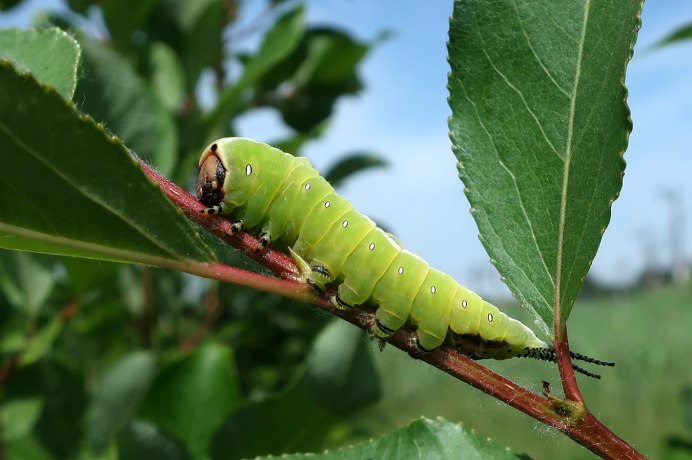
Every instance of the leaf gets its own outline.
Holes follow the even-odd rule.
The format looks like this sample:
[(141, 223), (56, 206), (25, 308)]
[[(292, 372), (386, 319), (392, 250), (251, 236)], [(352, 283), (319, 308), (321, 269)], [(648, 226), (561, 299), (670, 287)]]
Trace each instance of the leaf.
[(652, 45), (651, 44), (650, 49), (660, 48), (667, 45), (675, 44), (679, 42), (692, 39), (692, 24), (689, 24), (682, 26), (672, 32)]
[(145, 421), (139, 420), (135, 420), (122, 430), (118, 438), (118, 448), (119, 458), (127, 459), (168, 460), (185, 460), (190, 458), (185, 449), (182, 445), (162, 431), (155, 425)]
[(76, 75), (80, 56), (80, 49), (76, 41), (65, 32), (57, 28), (52, 28), (41, 30), (22, 30), (16, 29), (0, 30), (0, 60), (6, 59), (11, 61), (15, 67), (23, 72), (30, 72), (38, 82), (54, 87), (65, 99), (71, 99), (74, 93), (77, 79)]
[(143, 174), (139, 164), (122, 144), (87, 117), (82, 116), (66, 101), (51, 89), (38, 85), (31, 77), (18, 75), (8, 64), (0, 64), (0, 162), (3, 166), (0, 181), (0, 247), (38, 252), (158, 265), (183, 260), (209, 260), (212, 256), (184, 217)]
[(331, 185), (335, 187), (342, 184), (345, 179), (353, 175), (368, 169), (385, 167), (388, 163), (379, 156), (368, 152), (354, 153), (340, 157), (336, 164), (332, 165), (330, 169), (323, 175)]
[(80, 42), (83, 53), (83, 75), (78, 84), (75, 99), (81, 102), (81, 110), (105, 125), (139, 156), (152, 163), (164, 174), (169, 174), (176, 164), (177, 142), (177, 133), (172, 114), (156, 98), (143, 79), (141, 79), (129, 62), (112, 49), (93, 41), (84, 39)]
[(4, 401), (0, 409), (0, 421), (2, 428), (2, 440), (5, 442), (19, 439), (29, 434), (34, 426), (40, 415), (43, 404), (42, 398), (28, 398), (26, 399), (13, 399), (8, 401)]
[(11, 304), (20, 311), (24, 311), (30, 316), (35, 316), (46, 301), (55, 286), (55, 279), (51, 259), (44, 256), (15, 252), (1, 251), (0, 256), (0, 285), (3, 293)]
[(111, 440), (118, 432), (133, 416), (149, 389), (154, 376), (156, 363), (152, 354), (148, 352), (138, 351), (130, 354), (121, 360), (106, 373), (90, 404), (86, 416), (86, 435), (89, 445), (94, 451), (99, 452), (105, 449)]
[(276, 63), (293, 51), (303, 34), (304, 26), (304, 8), (299, 6), (283, 15), (266, 34), (258, 51), (246, 62), (241, 77), (233, 84), (227, 88), (220, 94), (218, 102), (214, 109), (207, 116), (207, 122), (212, 131), (222, 129), (224, 124), (237, 108), (243, 92), (251, 86)]
[(170, 47), (163, 43), (158, 42), (151, 45), (150, 63), (152, 70), (152, 82), (153, 90), (159, 100), (164, 106), (168, 110), (176, 113), (182, 104), (185, 97), (185, 84), (183, 70), (176, 54)]
[(406, 427), (377, 439), (362, 444), (341, 449), (335, 452), (330, 452), (303, 454), (261, 457), (265, 459), (280, 458), (284, 460), (303, 459), (308, 458), (318, 460), (376, 459), (380, 460), (417, 459), (425, 460), (430, 459), (440, 460), (449, 459), (508, 459), (529, 458), (511, 453), (508, 449), (499, 446), (489, 439), (481, 439), (472, 431), (468, 430), (460, 424), (451, 423), (441, 418), (434, 420), (422, 418), (413, 422)]
[(233, 357), (229, 348), (217, 343), (207, 343), (182, 360), (163, 369), (156, 378), (151, 391), (140, 412), (142, 417), (151, 421), (183, 442), (194, 458), (205, 458), (210, 439), (233, 408), (237, 407), (241, 400), (238, 376), (235, 373)]
[(214, 438), (211, 450), (211, 458), (249, 458), (261, 454), (306, 451), (321, 448), (328, 434), (338, 427), (345, 430), (344, 415), (377, 401), (381, 392), (379, 380), (373, 365), (368, 345), (364, 341), (360, 330), (335, 321), (322, 331), (313, 345), (303, 373), (283, 392), (273, 397), (247, 405), (230, 416)]
[(53, 344), (62, 331), (64, 323), (59, 315), (54, 315), (50, 322), (43, 326), (30, 340), (26, 349), (21, 357), (20, 364), (24, 366), (34, 363), (45, 356), (51, 349)]
[(609, 221), (611, 205), (620, 192), (625, 164), (623, 157), (631, 127), (623, 80), (640, 22), (640, 0), (619, 0), (610, 2), (580, 1), (487, 2), (456, 0), (450, 25), (449, 58), (452, 69), (448, 82), (452, 115), (449, 121), (450, 134), (462, 181), (486, 250), (515, 297), (533, 314), (540, 328), (551, 337), (555, 316), (559, 317), (558, 330), (562, 331)]

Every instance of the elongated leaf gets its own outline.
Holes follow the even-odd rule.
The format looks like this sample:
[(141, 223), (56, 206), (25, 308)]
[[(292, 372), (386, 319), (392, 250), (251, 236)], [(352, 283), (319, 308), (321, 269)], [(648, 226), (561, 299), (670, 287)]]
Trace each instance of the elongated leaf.
[(692, 24), (687, 24), (675, 30), (663, 38), (652, 45), (651, 44), (651, 48), (659, 48), (665, 46), (692, 39)]
[(141, 157), (154, 165), (164, 174), (169, 174), (175, 166), (177, 149), (177, 136), (173, 116), (154, 95), (127, 60), (112, 49), (94, 41), (85, 39), (80, 41), (83, 53), (83, 75), (77, 87), (75, 100), (79, 102), (81, 110), (87, 113), (106, 126)]
[(308, 458), (318, 460), (354, 460), (366, 459), (391, 460), (406, 459), (415, 460), (434, 459), (438, 460), (453, 459), (507, 459), (528, 458), (524, 456), (518, 456), (507, 449), (496, 444), (491, 439), (482, 439), (473, 432), (458, 424), (452, 423), (440, 418), (433, 420), (422, 418), (402, 429), (366, 443), (330, 452), (303, 454), (261, 457), (265, 459), (281, 458), (282, 460), (303, 459)]
[(90, 447), (98, 452), (103, 450), (118, 432), (130, 419), (138, 408), (153, 379), (156, 364), (153, 355), (148, 352), (134, 352), (124, 358), (120, 361), (107, 372), (94, 396), (86, 415), (86, 423), (87, 437)]
[(38, 84), (29, 76), (18, 75), (9, 64), (0, 64), (0, 195), (0, 247), (56, 254), (155, 264), (168, 260), (209, 260), (211, 255), (186, 220), (142, 173), (139, 165), (121, 143), (88, 118), (80, 115), (73, 106), (51, 89)]
[(332, 186), (336, 187), (342, 183), (347, 178), (358, 173), (369, 169), (385, 167), (388, 163), (382, 158), (375, 154), (367, 152), (360, 152), (358, 153), (352, 153), (343, 157), (324, 174), (325, 178), (329, 181)]
[(75, 89), (76, 77), (80, 54), (80, 50), (76, 41), (65, 32), (57, 28), (41, 30), (0, 30), (0, 60), (6, 59), (11, 61), (18, 70), (32, 73), (35, 79), (47, 85), (52, 86), (66, 99), (71, 99)]
[(151, 392), (142, 408), (141, 415), (185, 443), (194, 458), (205, 458), (208, 444), (213, 434), (235, 406), (241, 402), (239, 383), (233, 367), (234, 362), (230, 350), (225, 346), (214, 343), (209, 343), (202, 346), (183, 360), (163, 370), (154, 382)]
[(242, 94), (250, 86), (277, 62), (286, 56), (297, 46), (304, 30), (304, 7), (298, 7), (281, 17), (267, 33), (257, 53), (246, 63), (242, 75), (239, 80), (223, 91), (215, 108), (208, 116), (208, 122), (212, 128), (219, 128), (231, 114), (236, 110)]
[(239, 459), (248, 458), (261, 454), (315, 450), (321, 447), (330, 431), (342, 424), (344, 415), (373, 402), (379, 398), (381, 389), (368, 347), (363, 340), (360, 330), (345, 326), (339, 322), (333, 322), (318, 337), (308, 358), (304, 372), (292, 385), (279, 395), (245, 406), (231, 415), (216, 434), (211, 447), (211, 458)]
[(534, 316), (545, 333), (552, 336), (555, 315), (562, 330), (609, 221), (611, 204), (620, 191), (625, 164), (623, 158), (631, 125), (623, 80), (640, 22), (641, 0), (592, 1), (588, 0), (492, 1), (456, 0), (450, 27), (449, 58), (452, 69), (449, 79), (451, 117), (449, 123), (453, 149), (459, 161), (459, 174), (466, 186), (466, 192), (486, 250), (513, 294)]

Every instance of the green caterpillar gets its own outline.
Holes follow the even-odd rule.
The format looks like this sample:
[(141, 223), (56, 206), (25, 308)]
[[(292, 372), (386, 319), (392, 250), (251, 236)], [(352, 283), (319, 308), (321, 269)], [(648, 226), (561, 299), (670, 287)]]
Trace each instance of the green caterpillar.
[[(401, 247), (400, 243), (355, 209), (348, 201), (337, 194), (331, 186), (305, 158), (295, 157), (267, 145), (243, 138), (224, 138), (211, 143), (203, 152), (199, 161), (198, 198), (207, 208), (200, 212), (212, 214), (234, 214), (233, 233), (245, 228), (259, 232), (258, 252), (271, 242), (288, 247), (307, 282), (321, 292), (327, 284), (338, 283), (337, 293), (330, 299), (337, 308), (345, 309), (368, 302), (377, 306), (373, 335), (386, 339), (407, 323), (417, 327), (416, 345), (423, 352), (431, 351), (446, 342), (473, 359), (527, 357), (556, 361), (555, 351), (522, 323), (506, 315), (475, 293), (460, 285), (447, 274), (432, 268), (422, 259)], [(602, 365), (614, 365), (573, 353), (572, 358)], [(593, 377), (598, 376), (575, 366), (575, 370)]]

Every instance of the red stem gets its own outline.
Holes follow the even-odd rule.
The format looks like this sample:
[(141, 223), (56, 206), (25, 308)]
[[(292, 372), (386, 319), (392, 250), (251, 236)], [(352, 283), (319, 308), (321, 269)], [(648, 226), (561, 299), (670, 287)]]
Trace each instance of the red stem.
[[(603, 458), (634, 459), (644, 459), (642, 455), (599, 422), (583, 405), (571, 365), (566, 331), (556, 347), (561, 375), (571, 377), (565, 387), (566, 398), (581, 403), (585, 411), (581, 419), (573, 420), (565, 412), (570, 406), (560, 399), (541, 396), (517, 385), (453, 349), (444, 345), (429, 353), (421, 354), (415, 345), (415, 332), (407, 327), (396, 332), (388, 343), (429, 364), (518, 409), (534, 418), (558, 429), (577, 442)], [(216, 263), (166, 262), (166, 267), (209, 278), (243, 285), (297, 300), (311, 303), (365, 330), (370, 330), (374, 323), (374, 315), (371, 311), (355, 308), (345, 313), (334, 308), (329, 301), (330, 291), (319, 297), (304, 283), (298, 282), (298, 271), (290, 258), (284, 254), (269, 248), (258, 254), (254, 251), (258, 239), (244, 232), (229, 236), (230, 222), (221, 216), (200, 214), (199, 210), (204, 207), (196, 199), (161, 175), (144, 162), (140, 162), (144, 171), (181, 210), (191, 219), (271, 270), (283, 279), (269, 277)]]

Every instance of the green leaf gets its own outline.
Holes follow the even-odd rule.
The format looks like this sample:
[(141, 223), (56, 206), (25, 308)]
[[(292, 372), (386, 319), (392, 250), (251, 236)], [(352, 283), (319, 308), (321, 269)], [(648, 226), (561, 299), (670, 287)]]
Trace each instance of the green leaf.
[(330, 452), (303, 454), (261, 457), (265, 459), (280, 458), (284, 460), (303, 459), (308, 458), (318, 460), (336, 460), (365, 459), (392, 460), (405, 459), (412, 460), (419, 459), (424, 460), (433, 459), (437, 460), (454, 459), (508, 459), (529, 458), (514, 454), (506, 448), (499, 446), (489, 439), (481, 439), (472, 431), (468, 430), (460, 424), (451, 423), (441, 418), (434, 420), (422, 418), (413, 422), (406, 427), (375, 440), (362, 444), (341, 449), (335, 452)]
[(29, 434), (34, 426), (40, 415), (43, 405), (42, 399), (38, 398), (29, 398), (25, 399), (13, 399), (8, 401), (4, 401), (0, 409), (0, 423), (2, 427), (2, 441), (9, 441), (19, 439)]
[(456, 0), (450, 25), (449, 58), (452, 69), (448, 82), (452, 115), (449, 121), (450, 134), (459, 169), (484, 246), (514, 296), (529, 310), (547, 335), (552, 335), (555, 315), (562, 331), (609, 221), (611, 205), (620, 192), (625, 164), (623, 157), (631, 127), (623, 78), (640, 23), (641, 0), (593, 1), (551, 1), (487, 2)]
[(185, 83), (183, 70), (176, 54), (169, 46), (158, 41), (151, 46), (150, 63), (152, 70), (152, 83), (153, 89), (157, 97), (167, 110), (173, 112), (177, 112), (183, 102), (185, 95)]
[(362, 331), (335, 321), (322, 331), (315, 342), (308, 358), (304, 372), (283, 393), (259, 402), (247, 405), (230, 416), (214, 438), (211, 451), (212, 458), (247, 458), (262, 454), (307, 451), (321, 448), (331, 431), (337, 429), (348, 429), (344, 424), (344, 415), (377, 401), (381, 392), (379, 380), (373, 365), (369, 348), (363, 339)]
[(151, 391), (140, 412), (141, 416), (149, 420), (184, 442), (194, 458), (205, 458), (208, 445), (212, 437), (223, 421), (241, 401), (239, 382), (235, 369), (233, 356), (229, 348), (217, 343), (206, 343), (182, 360), (163, 369), (156, 378)]
[(240, 79), (227, 88), (220, 94), (218, 102), (207, 118), (211, 131), (223, 129), (223, 125), (238, 107), (244, 91), (255, 84), (257, 80), (275, 64), (292, 52), (298, 44), (304, 30), (304, 8), (299, 6), (283, 15), (266, 34), (258, 51), (246, 63)]
[(35, 316), (51, 293), (55, 284), (55, 277), (53, 269), (53, 260), (44, 256), (16, 252), (2, 251), (0, 255), (0, 285), (3, 293), (11, 304), (20, 311), (24, 311), (30, 316)]
[(73, 256), (145, 263), (157, 265), (184, 260), (209, 260), (212, 256), (184, 217), (142, 173), (140, 164), (132, 158), (126, 147), (87, 117), (82, 116), (66, 101), (51, 89), (39, 85), (29, 76), (18, 75), (8, 64), (0, 65), (0, 162), (3, 166), (0, 184), (0, 247)]
[(680, 27), (652, 45), (651, 44), (651, 48), (659, 48), (668, 45), (677, 43), (683, 41), (692, 39), (692, 24), (687, 24), (687, 25)]
[(109, 34), (116, 47), (122, 49), (126, 49), (133, 46), (133, 34), (142, 27), (156, 4), (156, 0), (121, 0), (117, 1), (107, 1), (102, 4), (103, 19), (107, 25)]
[[(83, 416), (86, 404), (83, 375), (76, 373), (73, 368), (74, 362), (69, 366), (54, 359), (50, 356), (32, 365), (18, 368), (4, 384), (3, 393), (9, 399), (17, 400), (40, 399), (44, 402), (40, 416), (33, 428), (33, 434), (42, 447), (46, 449), (56, 458), (73, 458), (78, 446), (75, 440), (81, 438), (83, 427)], [(38, 442), (31, 442), (27, 445), (19, 440), (15, 446), (19, 452), (37, 446)], [(27, 455), (7, 458), (39, 458)]]
[(42, 30), (22, 30), (16, 29), (0, 30), (0, 60), (6, 59), (11, 61), (15, 67), (23, 72), (30, 72), (38, 82), (54, 87), (65, 99), (71, 99), (75, 90), (77, 70), (80, 56), (80, 48), (76, 41), (65, 32), (57, 28), (51, 28)]
[(152, 353), (139, 351), (130, 354), (121, 360), (106, 373), (90, 404), (86, 417), (86, 434), (89, 445), (96, 452), (103, 451), (118, 432), (132, 417), (139, 407), (149, 389), (155, 373), (156, 363)]
[(335, 187), (342, 184), (345, 179), (355, 174), (369, 169), (385, 167), (388, 163), (378, 155), (366, 152), (359, 152), (346, 155), (340, 158), (337, 163), (331, 166), (323, 176)]
[(20, 361), (21, 365), (25, 366), (33, 363), (44, 357), (51, 349), (53, 344), (62, 331), (64, 323), (59, 315), (55, 315), (52, 319), (37, 332), (30, 340), (26, 349), (22, 355)]
[(112, 49), (94, 41), (81, 40), (84, 73), (77, 87), (75, 99), (81, 102), (81, 110), (105, 125), (138, 155), (153, 164), (164, 174), (169, 174), (173, 169), (177, 160), (177, 133), (172, 114), (157, 99), (144, 80), (140, 78), (129, 62)]
[(186, 460), (190, 458), (185, 449), (182, 445), (162, 431), (155, 425), (145, 421), (139, 420), (135, 420), (124, 428), (121, 432), (118, 438), (118, 448), (119, 458), (127, 459), (166, 460)]

